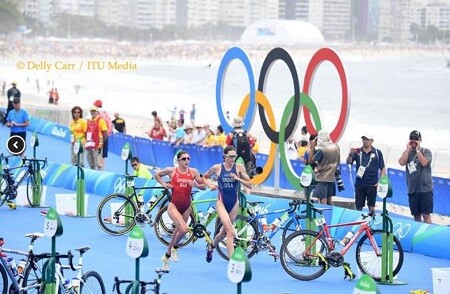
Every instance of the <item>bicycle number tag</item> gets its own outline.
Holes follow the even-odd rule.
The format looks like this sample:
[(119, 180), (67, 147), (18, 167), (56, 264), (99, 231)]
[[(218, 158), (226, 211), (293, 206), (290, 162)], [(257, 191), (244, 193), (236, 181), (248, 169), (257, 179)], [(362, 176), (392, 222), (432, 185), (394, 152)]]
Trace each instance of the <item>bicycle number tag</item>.
[(127, 179), (126, 183), (127, 187), (134, 187), (134, 179)]
[(57, 237), (61, 235), (62, 235), (63, 231), (62, 223), (58, 214), (54, 208), (50, 208), (47, 213), (46, 216), (44, 223), (44, 235), (47, 237)]
[(316, 219), (315, 220), (316, 226), (322, 226), (326, 223), (325, 221), (325, 217), (324, 219), (323, 214), (320, 218)]
[(148, 254), (148, 246), (147, 241), (142, 230), (139, 226), (134, 226), (127, 240), (126, 249), (127, 255), (134, 259), (142, 257), (146, 257)]

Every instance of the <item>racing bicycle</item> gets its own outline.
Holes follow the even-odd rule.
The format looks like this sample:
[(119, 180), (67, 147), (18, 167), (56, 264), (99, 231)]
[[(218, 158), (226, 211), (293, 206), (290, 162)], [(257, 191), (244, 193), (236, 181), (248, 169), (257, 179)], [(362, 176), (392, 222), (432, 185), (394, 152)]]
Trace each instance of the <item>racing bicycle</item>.
[[(41, 169), (45, 167), (47, 163), (47, 159), (42, 160), (40, 159), (32, 159), (22, 158), (22, 165), (11, 168), (9, 166), (9, 158), (12, 156), (5, 156), (0, 153), (0, 158), (2, 170), (0, 181), (0, 207), (7, 201), (9, 202), (17, 197), (18, 187), (27, 179), (27, 185), (26, 192), (28, 203), (32, 206), (38, 206), (41, 204), (34, 201), (33, 195), (42, 194), (42, 178), (40, 172)], [(12, 172), (17, 169), (22, 169), (15, 180)], [(8, 204), (11, 208), (15, 208), (15, 204)]]
[[(128, 187), (132, 187), (132, 195), (128, 195), (121, 193), (116, 193), (106, 196), (99, 204), (97, 211), (97, 220), (100, 226), (106, 233), (117, 236), (125, 234), (132, 230), (135, 224), (144, 225), (148, 222), (151, 226), (151, 212), (157, 207), (162, 207), (166, 206), (170, 200), (170, 194), (168, 190), (162, 187), (142, 187), (136, 188), (134, 185), (134, 175), (125, 175), (126, 182)], [(149, 208), (145, 211), (141, 211), (140, 205), (141, 206), (145, 204), (139, 202), (137, 190), (144, 190), (147, 189), (161, 189), (162, 193), (158, 194), (155, 201), (150, 203)]]
[[(351, 271), (349, 263), (344, 261), (344, 256), (356, 242), (356, 261), (361, 272), (370, 276), (376, 281), (381, 281), (382, 237), (385, 231), (372, 229), (371, 225), (375, 216), (373, 215), (362, 214), (361, 219), (353, 222), (348, 222), (339, 224), (329, 225), (328, 226), (322, 212), (331, 208), (318, 208), (311, 206), (314, 216), (318, 213), (320, 216), (313, 219), (319, 231), (305, 230), (301, 230), (293, 233), (284, 240), (280, 252), (280, 259), (284, 270), (291, 276), (297, 279), (306, 281), (315, 279), (321, 276), (331, 267), (344, 267), (344, 277), (355, 278), (355, 274)], [(341, 227), (354, 227), (358, 228), (354, 235), (349, 239), (347, 244), (339, 251), (336, 246), (339, 242), (331, 236), (330, 229)], [(403, 249), (400, 242), (395, 235), (393, 236), (393, 249), (395, 249), (393, 256), (393, 276), (397, 275), (401, 268), (403, 263), (404, 257)], [(391, 279), (388, 275), (385, 279)]]
[[(284, 239), (293, 232), (301, 229), (304, 225), (305, 215), (297, 213), (299, 205), (306, 203), (304, 200), (294, 200), (288, 203), (290, 204), (288, 208), (262, 213), (257, 209), (254, 215), (243, 216), (238, 215), (235, 221), (236, 232), (234, 241), (235, 245), (241, 244), (249, 259), (258, 252), (268, 250), (270, 255), (274, 258), (275, 262), (279, 256), (275, 247), (271, 242), (272, 239), (281, 228), (282, 232), (282, 239)], [(229, 258), (226, 246), (226, 238), (216, 246), (216, 250), (220, 256), (226, 260), (229, 260)], [(278, 216), (280, 222), (266, 229), (262, 220), (273, 215)], [(222, 227), (222, 223), (219, 223), (215, 232), (215, 236), (219, 233)], [(241, 221), (245, 225), (238, 226)]]

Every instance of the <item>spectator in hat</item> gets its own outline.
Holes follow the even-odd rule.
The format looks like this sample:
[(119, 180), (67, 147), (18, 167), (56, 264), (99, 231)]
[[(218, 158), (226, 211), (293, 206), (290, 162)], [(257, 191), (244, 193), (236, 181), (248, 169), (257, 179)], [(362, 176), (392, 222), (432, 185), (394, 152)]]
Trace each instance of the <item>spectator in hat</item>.
[(26, 130), (29, 123), (29, 115), (26, 110), (21, 108), (21, 102), (20, 98), (15, 97), (12, 101), (13, 106), (12, 110), (8, 112), (6, 119), (6, 126), (10, 127), (11, 129), (10, 133), (10, 137), (15, 136), (22, 137), (26, 143)]
[(433, 213), (433, 185), (431, 165), (432, 159), (432, 154), (429, 149), (421, 147), (422, 138), (420, 131), (415, 130), (410, 133), (406, 148), (399, 159), (399, 164), (402, 166), (406, 166), (406, 178), (410, 211), (413, 216), (415, 221), (427, 223), (432, 223), (431, 217), (431, 213)]
[(204, 144), (206, 137), (206, 132), (203, 127), (202, 125), (198, 125), (195, 127), (195, 131), (193, 133), (192, 139), (192, 143), (197, 145), (201, 146)]
[(111, 119), (108, 113), (102, 109), (102, 101), (97, 99), (94, 103), (94, 107), (96, 107), (97, 108), (99, 117), (103, 119), (106, 124), (107, 128), (107, 134), (106, 138), (105, 136), (103, 141), (102, 152), (99, 163), (99, 170), (104, 170), (106, 158), (108, 157), (109, 143), (108, 137), (112, 134), (113, 128), (112, 120)]
[(182, 143), (189, 144), (193, 144), (193, 126), (192, 126), (188, 124), (188, 125), (185, 126), (184, 130), (185, 134), (184, 139), (182, 142)]
[(85, 136), (86, 140), (85, 147), (87, 159), (89, 165), (91, 169), (98, 170), (102, 169), (103, 165), (101, 165), (102, 155), (102, 150), (105, 141), (108, 137), (108, 129), (106, 123), (103, 118), (100, 117), (97, 106), (92, 106), (90, 109), (91, 119), (88, 120), (87, 127), (86, 135)]
[(14, 108), (13, 102), (14, 98), (18, 98), (20, 103), (21, 95), (21, 93), (19, 89), (17, 87), (17, 82), (15, 81), (13, 81), (11, 85), (12, 86), (11, 88), (7, 90), (7, 110), (5, 116), (6, 119), (8, 117), (8, 113)]
[(355, 205), (356, 209), (361, 211), (367, 203), (370, 213), (374, 212), (375, 208), (377, 192), (377, 185), (380, 177), (384, 176), (386, 172), (383, 154), (380, 150), (372, 146), (374, 139), (372, 135), (368, 133), (366, 133), (361, 136), (362, 142), (362, 147), (355, 148), (351, 148), (346, 161), (347, 164), (351, 164), (356, 163), (355, 197)]

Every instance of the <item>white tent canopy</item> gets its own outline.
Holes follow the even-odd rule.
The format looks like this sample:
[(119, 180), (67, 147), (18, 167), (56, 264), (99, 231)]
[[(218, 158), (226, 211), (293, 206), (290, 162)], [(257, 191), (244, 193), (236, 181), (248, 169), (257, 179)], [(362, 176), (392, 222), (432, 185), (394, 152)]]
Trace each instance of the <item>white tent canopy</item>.
[(309, 22), (293, 20), (262, 20), (254, 23), (245, 29), (239, 41), (246, 44), (272, 44), (281, 45), (279, 44), (288, 45), (320, 45), (324, 43), (324, 37), (318, 28)]

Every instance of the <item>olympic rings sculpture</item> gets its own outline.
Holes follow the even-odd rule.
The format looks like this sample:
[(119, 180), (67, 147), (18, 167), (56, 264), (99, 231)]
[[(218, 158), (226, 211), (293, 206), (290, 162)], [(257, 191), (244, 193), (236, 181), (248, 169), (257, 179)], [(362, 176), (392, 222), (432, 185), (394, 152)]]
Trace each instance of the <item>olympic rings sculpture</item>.
[[(216, 103), (220, 122), (226, 132), (230, 132), (234, 129), (228, 122), (224, 114), (221, 101), (224, 81), (228, 67), (233, 60), (239, 60), (244, 66), (247, 72), (250, 92), (244, 98), (241, 104), (238, 115), (244, 119), (244, 128), (247, 132), (253, 124), (257, 107), (262, 126), (265, 133), (271, 142), (267, 161), (263, 169), (263, 173), (255, 176), (252, 181), (255, 184), (259, 184), (266, 180), (272, 170), (276, 153), (276, 144), (279, 144), (280, 160), (288, 180), (294, 188), (300, 190), (300, 177), (294, 171), (285, 151), (285, 141), (296, 131), (302, 108), (308, 130), (313, 133), (323, 128), (318, 109), (310, 96), (314, 75), (318, 67), (325, 61), (331, 62), (337, 70), (340, 79), (342, 100), (339, 118), (335, 127), (330, 133), (332, 140), (337, 143), (344, 133), (348, 119), (350, 107), (350, 99), (345, 69), (337, 53), (328, 48), (322, 48), (315, 53), (308, 64), (304, 80), (302, 93), (300, 90), (300, 83), (294, 62), (288, 52), (281, 48), (275, 48), (269, 52), (264, 61), (261, 70), (256, 91), (254, 76), (249, 58), (243, 50), (237, 47), (232, 47), (225, 54), (219, 67), (216, 84)], [(283, 61), (287, 66), (292, 77), (294, 94), (288, 101), (282, 115), (279, 132), (275, 130), (275, 119), (273, 111), (268, 99), (264, 94), (264, 90), (271, 66), (277, 60)]]

